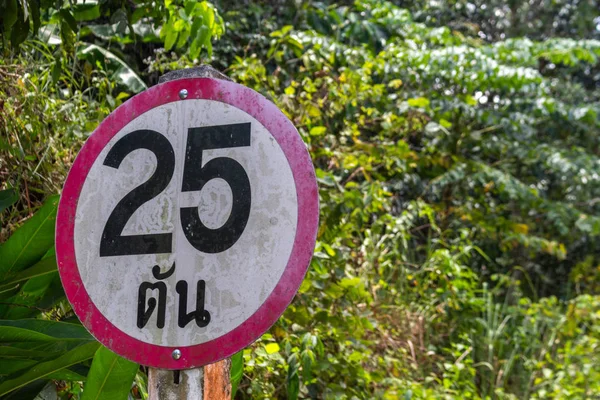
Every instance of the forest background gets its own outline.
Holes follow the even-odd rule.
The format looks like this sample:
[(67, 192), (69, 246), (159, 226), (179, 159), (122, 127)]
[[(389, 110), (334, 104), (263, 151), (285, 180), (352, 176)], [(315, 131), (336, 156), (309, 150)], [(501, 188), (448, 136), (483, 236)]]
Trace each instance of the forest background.
[(236, 398), (439, 399), (587, 399), (600, 398), (600, 4), (595, 0), (449, 0), (325, 2), (277, 0), (256, 2), (172, 0), (0, 0), (0, 348), (0, 397), (16, 399), (51, 398), (118, 399), (147, 397), (146, 369), (122, 359), (100, 346), (79, 324), (65, 298), (56, 269), (53, 242), (57, 199), (70, 165), (87, 136), (115, 107), (156, 82), (167, 71), (208, 63), (271, 99), (297, 126), (313, 157), (320, 188), (321, 219), (315, 255), (299, 293), (285, 314), (258, 342), (233, 357), (232, 378)]

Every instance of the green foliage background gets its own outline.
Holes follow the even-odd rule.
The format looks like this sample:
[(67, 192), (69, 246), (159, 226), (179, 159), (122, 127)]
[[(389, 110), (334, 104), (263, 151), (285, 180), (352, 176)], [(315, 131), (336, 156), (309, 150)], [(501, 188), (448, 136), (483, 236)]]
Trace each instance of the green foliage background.
[(400, 398), (587, 399), (600, 397), (600, 13), (596, 0), (385, 2), (371, 0), (352, 3), (266, 1), (257, 3), (174, 1), (32, 1), (0, 0), (2, 41), (0, 68), (0, 295), (0, 396), (32, 399), (43, 389), (67, 398), (147, 398), (147, 372), (101, 348), (74, 319), (57, 275), (52, 242), (57, 195), (77, 150), (102, 119), (132, 95), (154, 84), (164, 72), (210, 62), (235, 80), (264, 94), (282, 109), (297, 126), (313, 157), (320, 188), (321, 222), (315, 254), (308, 275), (290, 308), (261, 340), (233, 358), (232, 376), (237, 398)]

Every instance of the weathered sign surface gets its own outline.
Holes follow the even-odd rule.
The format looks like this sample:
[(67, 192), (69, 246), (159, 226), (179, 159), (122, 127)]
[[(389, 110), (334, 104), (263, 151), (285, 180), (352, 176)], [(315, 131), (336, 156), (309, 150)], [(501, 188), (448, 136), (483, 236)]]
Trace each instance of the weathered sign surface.
[(158, 85), (136, 96), (113, 112), (90, 137), (79, 154), (68, 176), (60, 202), (57, 223), (57, 255), (60, 274), (69, 300), (81, 321), (99, 341), (120, 355), (145, 365), (161, 368), (180, 369), (201, 366), (229, 356), (254, 341), (275, 322), (293, 298), (306, 272), (314, 247), (318, 222), (318, 196), (315, 174), (306, 148), (294, 126), (277, 107), (256, 92), (235, 83), (208, 78), (174, 80)]

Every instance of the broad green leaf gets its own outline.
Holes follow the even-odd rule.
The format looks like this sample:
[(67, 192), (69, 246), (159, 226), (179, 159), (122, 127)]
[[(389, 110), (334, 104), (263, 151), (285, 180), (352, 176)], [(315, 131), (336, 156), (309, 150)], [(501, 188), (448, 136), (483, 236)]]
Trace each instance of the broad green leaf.
[(4, 7), (2, 11), (2, 20), (5, 34), (9, 34), (13, 25), (17, 22), (18, 14), (18, 8), (19, 6), (17, 0), (7, 0), (3, 3)]
[(200, 50), (202, 47), (206, 47), (206, 43), (207, 39), (210, 43), (210, 30), (206, 25), (202, 25), (198, 31), (196, 38), (193, 42), (197, 42), (197, 45)]
[(184, 11), (187, 16), (191, 15), (192, 11), (197, 4), (197, 1), (191, 0), (186, 0), (184, 3)]
[(50, 374), (45, 379), (57, 380), (72, 381), (86, 381), (87, 377), (80, 374), (67, 368), (66, 368)]
[(30, 5), (31, 17), (33, 24), (33, 36), (37, 35), (38, 32), (41, 24), (40, 15), (40, 4), (39, 0), (31, 0), (29, 1)]
[(30, 25), (30, 20), (25, 17), (23, 8), (19, 6), (17, 22), (13, 25), (11, 35), (11, 45), (15, 47), (19, 46), (27, 37), (29, 33)]
[(24, 270), (17, 274), (6, 279), (0, 286), (0, 292), (8, 287), (12, 287), (16, 284), (35, 277), (44, 275), (52, 273), (57, 271), (57, 266), (55, 257), (48, 257), (42, 259), (33, 266)]
[(230, 372), (231, 390), (231, 398), (234, 399), (239, 383), (242, 379), (244, 366), (244, 360), (243, 356), (244, 350), (242, 350), (235, 354), (231, 358), (231, 368)]
[(56, 338), (34, 331), (27, 329), (11, 326), (3, 326), (0, 330), (0, 343), (23, 342), (44, 342), (57, 340)]
[(439, 122), (440, 125), (447, 129), (453, 128), (452, 127), (452, 123), (443, 118), (441, 118)]
[(297, 370), (291, 373), (288, 373), (287, 386), (287, 399), (290, 400), (296, 400), (298, 399), (299, 389), (299, 384), (300, 384), (298, 375)]
[(25, 281), (25, 284), (15, 283), (0, 287), (0, 300), (0, 314), (1, 318), (13, 320), (18, 319), (34, 317), (45, 311), (49, 311), (59, 302), (65, 299), (65, 292), (56, 269), (42, 273), (37, 269), (38, 274)]
[(176, 49), (177, 47), (178, 49), (182, 47), (186, 44), (188, 39), (190, 35), (190, 31), (188, 30), (184, 30), (180, 32), (176, 45)]
[(56, 84), (59, 80), (61, 75), (62, 69), (62, 64), (59, 58), (53, 64), (51, 71), (52, 82)]
[(87, 377), (87, 381), (82, 398), (82, 400), (126, 400), (131, 389), (132, 383), (138, 369), (138, 365), (119, 356), (104, 347), (100, 347), (95, 354), (90, 371)]
[(26, 358), (35, 358), (41, 360), (47, 360), (55, 358), (83, 344), (91, 342), (96, 340), (82, 339), (57, 339), (50, 341), (20, 342), (10, 343), (5, 346), (0, 346), (3, 356), (10, 357), (23, 358), (23, 355), (15, 352), (14, 350), (17, 349), (22, 350), (29, 353)]
[(73, 12), (74, 19), (77, 21), (90, 21), (96, 19), (100, 17), (100, 6), (96, 0), (77, 0), (76, 4), (73, 4), (71, 8)]
[(26, 329), (58, 339), (69, 339), (94, 340), (85, 327), (78, 323), (36, 319), (22, 319), (20, 320), (0, 320), (0, 331), (6, 327), (10, 327)]
[(84, 37), (90, 34), (92, 34), (101, 39), (106, 40), (114, 40), (121, 41), (122, 38), (116, 35), (115, 27), (110, 24), (91, 24), (83, 27), (81, 31), (81, 36)]
[(14, 359), (40, 359), (54, 358), (59, 356), (66, 351), (50, 351), (45, 347), (41, 348), (41, 350), (32, 350), (28, 348), (10, 346), (6, 345), (2, 345), (0, 348), (0, 360), (5, 359), (11, 359), (10, 363)]
[(18, 272), (40, 260), (42, 257), (54, 243), (54, 233), (57, 207), (59, 198), (58, 196), (50, 196), (37, 213), (23, 224), (5, 243), (0, 246), (0, 282), (4, 280), (8, 274)]
[(197, 38), (200, 33), (200, 29), (204, 26), (203, 18), (197, 17), (192, 24), (190, 32), (191, 42), (188, 52), (190, 58), (193, 59), (197, 58), (199, 56), (202, 46), (202, 45)]
[(4, 395), (14, 390), (21, 388), (29, 383), (39, 379), (46, 379), (50, 375), (63, 369), (90, 359), (94, 356), (95, 352), (102, 346), (97, 342), (90, 342), (80, 346), (53, 360), (41, 362), (19, 376), (3, 381), (0, 385), (0, 396)]
[(19, 196), (16, 190), (12, 188), (8, 188), (10, 189), (1, 190), (0, 193), (0, 212), (1, 212), (18, 201)]
[[(285, 43), (289, 45), (296, 51), (302, 51), (304, 48), (301, 42), (300, 42), (295, 38), (291, 36), (290, 36), (285, 39)], [(301, 56), (301, 53), (294, 52), (299, 56)]]
[(192, 24), (190, 31), (191, 36), (194, 38), (197, 36), (199, 29), (203, 26), (204, 22), (202, 17), (198, 17), (196, 18), (195, 18)]
[(5, 286), (1, 288), (0, 289), (0, 299), (4, 299), (8, 293), (14, 293), (19, 287), (19, 285), (18, 284), (15, 284), (11, 285)]
[(86, 43), (78, 47), (77, 54), (79, 58), (88, 60), (91, 63), (95, 65), (96, 61), (107, 64), (106, 67), (111, 73), (112, 78), (116, 80), (127, 88), (132, 92), (137, 93), (147, 89), (147, 86), (131, 67), (113, 53), (101, 47), (94, 44), (88, 44)]
[(315, 362), (315, 358), (313, 353), (309, 348), (301, 353), (302, 372), (302, 376), (304, 383), (308, 384), (312, 378), (312, 372), (313, 366)]
[(9, 359), (5, 359), (2, 357), (0, 352), (0, 376), (5, 376), (10, 375), (21, 370), (28, 368), (38, 363), (38, 361), (31, 359), (14, 359), (16, 358)]
[(66, 297), (62, 283), (62, 282), (58, 273), (45, 275), (43, 276), (51, 276), (52, 280), (40, 299), (36, 304), (39, 307), (46, 309), (51, 309), (58, 303), (66, 299)]
[(213, 10), (209, 7), (207, 3), (203, 1), (196, 6), (194, 10), (195, 10), (195, 14), (202, 17), (205, 26), (209, 29), (211, 29), (214, 23), (214, 14)]
[(210, 37), (207, 37), (205, 41), (205, 46), (207, 50), (207, 53), (209, 58), (212, 57), (213, 50), (212, 45), (212, 43)]
[(284, 26), (279, 30), (272, 32), (271, 32), (269, 36), (275, 38), (279, 38), (284, 36), (293, 29), (293, 25), (287, 25), (285, 26)]
[[(173, 29), (177, 32), (179, 33), (183, 31), (184, 30), (186, 26), (186, 22), (182, 19), (178, 19), (174, 22), (173, 27)], [(181, 9), (180, 11), (182, 11)]]
[[(62, 38), (58, 35), (59, 29), (60, 24), (56, 25), (57, 24), (46, 24), (43, 29), (38, 30), (38, 38), (42, 40), (46, 44), (53, 46), (60, 45), (62, 42)], [(59, 60), (57, 57), (57, 61)]]
[(55, 358), (83, 344), (95, 341), (82, 325), (73, 323), (34, 319), (24, 319), (22, 320), (0, 320), (0, 343), (7, 343), (0, 347), (0, 360), (5, 359), (25, 358), (43, 360)]
[(132, 25), (134, 33), (140, 37), (141, 37), (143, 42), (151, 42), (160, 43), (161, 41), (159, 35), (159, 30), (154, 28), (151, 24), (146, 23), (142, 22), (138, 22)]
[(176, 31), (174, 27), (169, 26), (168, 28), (164, 28), (162, 29), (166, 29), (165, 36), (165, 40), (164, 44), (165, 50), (169, 51), (175, 44), (178, 36), (178, 32)]
[(111, 14), (110, 18), (110, 22), (112, 25), (115, 31), (118, 36), (126, 36), (129, 26), (129, 20), (127, 12), (123, 8), (119, 8)]
[(49, 389), (52, 393), (52, 386), (54, 389), (53, 393), (56, 394), (55, 385), (50, 383), (44, 379), (40, 379), (31, 382), (16, 390), (3, 397), (3, 400), (39, 400), (38, 396), (42, 396), (46, 389)]
[(42, 299), (51, 285), (54, 279), (58, 277), (58, 272), (56, 271), (51, 273), (35, 277), (28, 280), (17, 294), (6, 300), (4, 304), (0, 307), (0, 315), (6, 319), (15, 319), (32, 317), (40, 313), (42, 307), (38, 306), (38, 301)]
[(66, 9), (61, 9), (58, 13), (58, 14), (62, 20), (63, 21), (70, 27), (73, 32), (77, 32), (78, 31), (78, 27), (77, 22), (70, 11)]

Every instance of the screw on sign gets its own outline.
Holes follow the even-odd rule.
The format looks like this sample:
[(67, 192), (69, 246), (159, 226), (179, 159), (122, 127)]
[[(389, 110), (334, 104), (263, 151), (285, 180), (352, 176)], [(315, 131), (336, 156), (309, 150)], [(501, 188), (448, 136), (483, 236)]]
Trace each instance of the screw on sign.
[(141, 364), (157, 368), (179, 370), (203, 366), (230, 356), (259, 338), (281, 315), (299, 288), (313, 253), (318, 222), (318, 191), (313, 166), (305, 146), (294, 126), (277, 107), (255, 91), (232, 82), (211, 78), (183, 78), (159, 84), (127, 101), (106, 118), (86, 142), (76, 159), (66, 181), (60, 201), (57, 222), (57, 256), (60, 274), (67, 296), (80, 320), (99, 341), (118, 354)]

